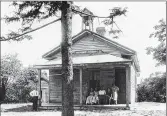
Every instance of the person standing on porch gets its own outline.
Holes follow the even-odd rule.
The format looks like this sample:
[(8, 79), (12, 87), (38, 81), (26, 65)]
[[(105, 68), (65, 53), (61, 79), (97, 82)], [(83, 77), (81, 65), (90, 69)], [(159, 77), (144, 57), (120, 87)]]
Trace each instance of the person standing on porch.
[(107, 88), (106, 96), (107, 96), (106, 102), (107, 104), (111, 104), (111, 102), (113, 98), (112, 92), (110, 88)]
[(30, 96), (32, 97), (33, 106), (33, 110), (36, 111), (37, 111), (38, 103), (38, 98), (39, 94), (37, 90), (34, 90), (30, 92)]
[(118, 93), (119, 89), (115, 84), (113, 84), (112, 89), (113, 96), (114, 104), (117, 104), (118, 97)]
[(100, 90), (99, 91), (99, 103), (101, 104), (105, 104), (106, 98), (105, 94), (106, 96), (106, 90), (105, 92), (104, 86), (101, 86)]

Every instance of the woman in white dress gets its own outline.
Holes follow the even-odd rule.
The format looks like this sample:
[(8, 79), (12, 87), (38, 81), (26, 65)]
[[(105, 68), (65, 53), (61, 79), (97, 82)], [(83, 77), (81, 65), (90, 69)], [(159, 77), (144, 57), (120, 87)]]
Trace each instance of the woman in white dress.
[(118, 93), (119, 89), (115, 84), (113, 84), (112, 88), (113, 98), (114, 101), (116, 105), (117, 103), (118, 97)]

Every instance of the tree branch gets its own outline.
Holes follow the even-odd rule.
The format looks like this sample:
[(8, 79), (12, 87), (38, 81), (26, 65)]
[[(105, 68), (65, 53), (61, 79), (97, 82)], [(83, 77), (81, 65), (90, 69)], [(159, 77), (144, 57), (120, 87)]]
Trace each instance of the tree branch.
[(71, 9), (75, 12), (79, 12), (78, 13), (82, 14), (93, 17), (102, 18), (112, 18), (110, 16), (106, 17), (99, 16), (93, 15), (80, 11), (73, 9)]
[(126, 8), (122, 11), (119, 10), (121, 9), (113, 9), (114, 12), (109, 14), (111, 15), (106, 17), (94, 15), (90, 14), (77, 10), (73, 8), (72, 7), (72, 11), (82, 14), (93, 17), (102, 18), (112, 18), (116, 16), (124, 14), (124, 16), (127, 11)]
[(27, 34), (35, 31), (45, 27), (60, 20), (62, 19), (60, 18), (58, 19), (57, 19), (53, 21), (41, 26), (26, 32), (18, 35), (14, 37), (7, 38), (3, 37), (0, 37), (0, 41), (5, 41), (14, 40), (18, 40), (16, 38), (20, 37)]
[(115, 21), (113, 21), (118, 29), (123, 33), (122, 31), (118, 26)]

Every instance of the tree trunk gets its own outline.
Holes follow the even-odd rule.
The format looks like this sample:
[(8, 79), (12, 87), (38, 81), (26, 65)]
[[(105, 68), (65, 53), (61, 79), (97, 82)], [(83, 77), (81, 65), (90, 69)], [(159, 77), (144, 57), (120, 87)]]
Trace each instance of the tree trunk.
[(2, 80), (1, 82), (2, 78), (0, 76), (0, 105), (3, 100), (3, 96), (2, 93), (3, 95), (2, 86)]
[(61, 8), (62, 14), (61, 18), (62, 32), (62, 41), (61, 45), (62, 63), (62, 79), (63, 77), (62, 86), (62, 116), (74, 116), (73, 101), (73, 72), (72, 55), (72, 47), (71, 49), (72, 43), (72, 17), (71, 2), (63, 1), (62, 4), (62, 10)]
[(4, 98), (5, 100), (6, 91), (4, 81), (1, 77), (0, 79), (0, 103), (3, 102)]

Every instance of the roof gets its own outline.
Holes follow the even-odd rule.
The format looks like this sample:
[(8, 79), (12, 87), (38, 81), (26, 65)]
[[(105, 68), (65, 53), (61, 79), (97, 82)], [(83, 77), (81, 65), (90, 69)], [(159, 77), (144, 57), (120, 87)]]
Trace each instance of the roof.
[[(136, 52), (133, 50), (118, 43), (107, 38), (96, 33), (86, 29), (82, 31), (76, 35), (72, 37), (73, 45), (77, 40), (78, 38), (79, 40), (79, 37), (84, 35), (85, 34), (89, 33), (94, 35), (100, 38), (101, 39), (105, 40), (104, 41), (113, 45), (116, 47), (123, 49), (131, 53), (131, 54), (135, 54)], [(47, 59), (47, 57), (51, 56), (49, 55), (56, 53), (59, 49), (60, 51), (60, 45), (56, 47), (46, 53), (42, 56), (43, 58)]]
[[(130, 60), (122, 58), (108, 54), (104, 54), (106, 55), (99, 55), (87, 56), (83, 56), (73, 57), (73, 64), (75, 65), (80, 64), (78, 65), (85, 64), (92, 64), (96, 63), (96, 64), (100, 63), (98, 64), (103, 63), (111, 63), (116, 62), (114, 63), (119, 62), (119, 63), (123, 62), (121, 63), (126, 62), (130, 62), (133, 60)], [(61, 57), (60, 59), (58, 59), (47, 61), (44, 63), (39, 63), (36, 65), (34, 66), (37, 67), (47, 65), (47, 66), (52, 65), (56, 65), (54, 66), (59, 65), (63, 64), (62, 63)]]
[[(117, 48), (121, 49), (129, 53), (129, 54), (133, 56), (132, 58), (135, 64), (135, 66), (138, 72), (140, 71), (140, 67), (138, 61), (136, 51), (133, 50), (129, 48), (114, 41), (98, 34), (92, 31), (86, 29), (82, 31), (76, 35), (72, 37), (72, 40), (73, 44), (82, 37), (87, 34), (91, 34), (97, 37), (105, 42), (106, 42)], [(52, 55), (57, 53), (60, 52), (60, 45), (56, 47), (46, 53), (42, 56), (44, 59), (49, 59), (50, 55), (51, 57)]]

